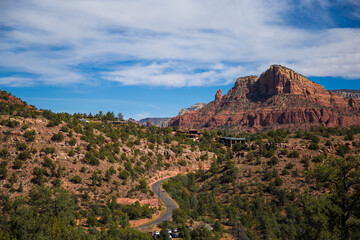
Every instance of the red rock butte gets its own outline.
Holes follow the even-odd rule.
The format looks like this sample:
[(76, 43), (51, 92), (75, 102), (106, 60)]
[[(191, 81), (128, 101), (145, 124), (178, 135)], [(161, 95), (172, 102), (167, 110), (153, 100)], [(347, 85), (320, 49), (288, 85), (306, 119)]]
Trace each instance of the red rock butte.
[(278, 128), (289, 128), (293, 129), (304, 128), (308, 128), (312, 126), (325, 126), (329, 127), (340, 126), (348, 127), (355, 125), (360, 125), (360, 101), (352, 99), (345, 99), (337, 94), (328, 92), (325, 88), (288, 68), (278, 65), (272, 65), (268, 70), (262, 73), (260, 77), (254, 76), (249, 76), (238, 78), (235, 83), (234, 87), (230, 89), (226, 95), (222, 96), (221, 90), (218, 90), (215, 96), (215, 100), (209, 103), (199, 110), (186, 113), (183, 115), (174, 117), (170, 122), (170, 126), (177, 126), (181, 128), (212, 129), (219, 129), (237, 131), (255, 131)]

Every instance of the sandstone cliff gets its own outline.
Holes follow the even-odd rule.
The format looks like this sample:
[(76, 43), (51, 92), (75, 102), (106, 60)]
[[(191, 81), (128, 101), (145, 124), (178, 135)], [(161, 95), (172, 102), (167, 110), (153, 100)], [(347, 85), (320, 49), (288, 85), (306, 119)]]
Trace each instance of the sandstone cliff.
[(233, 130), (238, 131), (245, 130), (256, 131), (269, 128), (305, 128), (314, 125), (337, 126), (343, 126), (360, 125), (360, 100), (346, 99), (334, 93), (330, 93), (320, 85), (313, 82), (301, 75), (285, 67), (278, 65), (272, 65), (268, 70), (262, 73), (260, 77), (254, 76), (242, 77), (236, 80), (234, 87), (230, 89), (226, 95), (222, 96), (221, 90), (216, 93), (215, 100), (197, 111), (185, 113), (184, 115), (175, 117), (170, 121), (170, 126), (178, 126), (181, 128), (199, 128)]

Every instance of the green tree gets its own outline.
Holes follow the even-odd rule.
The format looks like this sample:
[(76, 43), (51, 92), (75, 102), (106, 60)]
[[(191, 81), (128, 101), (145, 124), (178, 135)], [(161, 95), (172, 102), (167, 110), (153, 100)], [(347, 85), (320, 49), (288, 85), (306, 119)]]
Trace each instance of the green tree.
[(173, 220), (176, 224), (183, 225), (186, 223), (187, 219), (187, 214), (184, 210), (180, 208), (177, 208), (173, 210), (172, 214)]
[(325, 196), (331, 201), (332, 206), (329, 210), (330, 217), (333, 222), (334, 228), (340, 232), (340, 239), (350, 239), (351, 234), (359, 234), (359, 224), (354, 224), (353, 219), (359, 218), (360, 200), (360, 164), (359, 157), (350, 156), (346, 158), (339, 158), (333, 157), (326, 159), (322, 165), (318, 164), (312, 172), (312, 176), (316, 181), (319, 188), (326, 189), (329, 191)]
[(180, 237), (181, 237), (185, 240), (191, 240), (191, 237), (189, 231), (184, 224), (182, 227), (181, 225), (180, 232)]
[(117, 116), (117, 117), (119, 121), (123, 121), (124, 119), (123, 114), (122, 113), (118, 113)]
[(169, 234), (167, 230), (165, 229), (167, 228), (163, 228), (160, 232), (159, 239), (162, 240), (170, 240)]

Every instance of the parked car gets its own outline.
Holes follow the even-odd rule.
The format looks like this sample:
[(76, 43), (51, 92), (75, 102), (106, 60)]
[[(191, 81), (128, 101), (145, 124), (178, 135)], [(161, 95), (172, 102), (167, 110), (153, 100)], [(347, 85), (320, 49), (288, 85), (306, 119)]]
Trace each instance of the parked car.
[(171, 229), (172, 233), (175, 233), (179, 231), (175, 228), (173, 228)]
[(172, 233), (169, 235), (173, 238), (178, 238), (179, 236), (179, 235), (173, 232), (174, 233)]
[(171, 234), (173, 232), (170, 230), (168, 230), (168, 233)]
[(155, 231), (154, 234), (155, 235), (160, 235), (159, 231)]

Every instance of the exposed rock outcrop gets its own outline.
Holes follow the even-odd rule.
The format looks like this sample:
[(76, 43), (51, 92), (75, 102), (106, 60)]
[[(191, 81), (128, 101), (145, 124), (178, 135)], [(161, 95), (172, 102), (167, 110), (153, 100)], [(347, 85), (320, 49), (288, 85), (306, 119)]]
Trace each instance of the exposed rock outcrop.
[(276, 128), (280, 127), (299, 128), (306, 128), (314, 125), (337, 126), (343, 126), (360, 125), (360, 114), (359, 110), (360, 101), (352, 99), (348, 100), (334, 93), (330, 93), (320, 85), (313, 82), (301, 75), (285, 67), (278, 65), (272, 65), (268, 70), (262, 73), (260, 77), (254, 76), (242, 77), (236, 80), (234, 87), (230, 89), (226, 95), (222, 96), (221, 91), (217, 91), (214, 101), (208, 104), (199, 110), (175, 117), (171, 120), (170, 125), (185, 128), (204, 128), (211, 129), (246, 130), (256, 131), (266, 128)]
[(220, 88), (216, 93), (215, 98), (215, 102), (220, 102), (221, 101), (223, 96), (222, 95), (222, 91)]
[(200, 109), (206, 105), (207, 104), (203, 103), (199, 102), (201, 103), (197, 103), (188, 108), (184, 108), (180, 110), (178, 115), (183, 115), (188, 112), (193, 111), (199, 110)]

